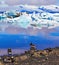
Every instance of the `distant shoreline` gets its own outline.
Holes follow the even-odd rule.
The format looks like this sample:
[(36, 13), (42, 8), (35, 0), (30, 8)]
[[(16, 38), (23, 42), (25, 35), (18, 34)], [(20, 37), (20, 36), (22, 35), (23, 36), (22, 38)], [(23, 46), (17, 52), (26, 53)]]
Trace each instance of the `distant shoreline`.
[[(23, 52), (27, 50), (24, 49), (12, 49), (12, 54), (18, 54), (25, 53)], [(7, 48), (4, 49), (0, 49), (0, 56), (7, 55), (8, 55), (7, 49), (8, 50)]]
[[(12, 52), (12, 55), (16, 54), (20, 54), (25, 52), (26, 51), (31, 49), (27, 48), (29, 49), (23, 48), (11, 48)], [(8, 50), (7, 52), (8, 48), (0, 48), (0, 56), (7, 55), (8, 55)], [(47, 47), (48, 48), (40, 49), (36, 49), (39, 50), (45, 50), (43, 49), (51, 48), (51, 47)], [(59, 48), (59, 45), (58, 47), (56, 46), (57, 47), (52, 47), (52, 48)]]

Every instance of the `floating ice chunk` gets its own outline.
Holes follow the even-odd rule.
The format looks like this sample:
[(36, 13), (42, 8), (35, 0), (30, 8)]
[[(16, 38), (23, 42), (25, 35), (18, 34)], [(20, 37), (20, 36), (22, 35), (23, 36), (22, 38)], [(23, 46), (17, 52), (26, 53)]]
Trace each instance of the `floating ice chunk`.
[(18, 26), (25, 28), (27, 28), (30, 24), (31, 18), (28, 16), (23, 15), (21, 16), (20, 17), (18, 21)]

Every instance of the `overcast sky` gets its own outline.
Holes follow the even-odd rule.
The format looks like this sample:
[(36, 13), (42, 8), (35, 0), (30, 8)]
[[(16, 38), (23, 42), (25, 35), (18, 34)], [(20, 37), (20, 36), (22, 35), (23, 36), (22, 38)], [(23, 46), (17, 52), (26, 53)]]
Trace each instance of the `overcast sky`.
[(11, 5), (16, 5), (21, 4), (25, 4), (38, 5), (46, 5), (55, 4), (59, 4), (59, 0), (0, 0), (1, 1), (5, 1), (6, 4)]

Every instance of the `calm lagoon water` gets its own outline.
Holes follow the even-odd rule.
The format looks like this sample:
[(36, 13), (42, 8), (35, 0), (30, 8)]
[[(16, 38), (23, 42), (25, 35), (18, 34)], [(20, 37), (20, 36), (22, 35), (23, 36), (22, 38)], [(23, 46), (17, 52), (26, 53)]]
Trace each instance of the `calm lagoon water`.
[(39, 49), (43, 49), (49, 47), (54, 47), (59, 46), (59, 40), (50, 40), (43, 37), (36, 36), (22, 35), (16, 34), (18, 35), (6, 34), (0, 34), (0, 46), (1, 50), (3, 48), (12, 48), (17, 49), (15, 48), (24, 49), (29, 49), (29, 45), (31, 42), (35, 44), (38, 50)]

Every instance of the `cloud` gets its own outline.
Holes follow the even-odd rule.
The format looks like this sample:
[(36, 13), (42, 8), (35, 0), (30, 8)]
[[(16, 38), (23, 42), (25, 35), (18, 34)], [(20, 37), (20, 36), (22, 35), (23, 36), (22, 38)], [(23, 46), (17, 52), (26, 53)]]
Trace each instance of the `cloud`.
[(18, 5), (20, 2), (20, 0), (7, 0), (9, 1), (5, 0), (6, 3), (10, 5), (16, 5), (14, 4)]
[(8, 4), (7, 4), (3, 1), (0, 2), (0, 7), (8, 7)]
[(7, 4), (11, 5), (15, 5), (16, 3), (16, 5), (21, 4), (25, 4), (38, 5), (44, 5), (55, 4), (57, 0), (51, 0), (53, 1), (49, 0), (7, 0), (9, 1), (5, 0)]

